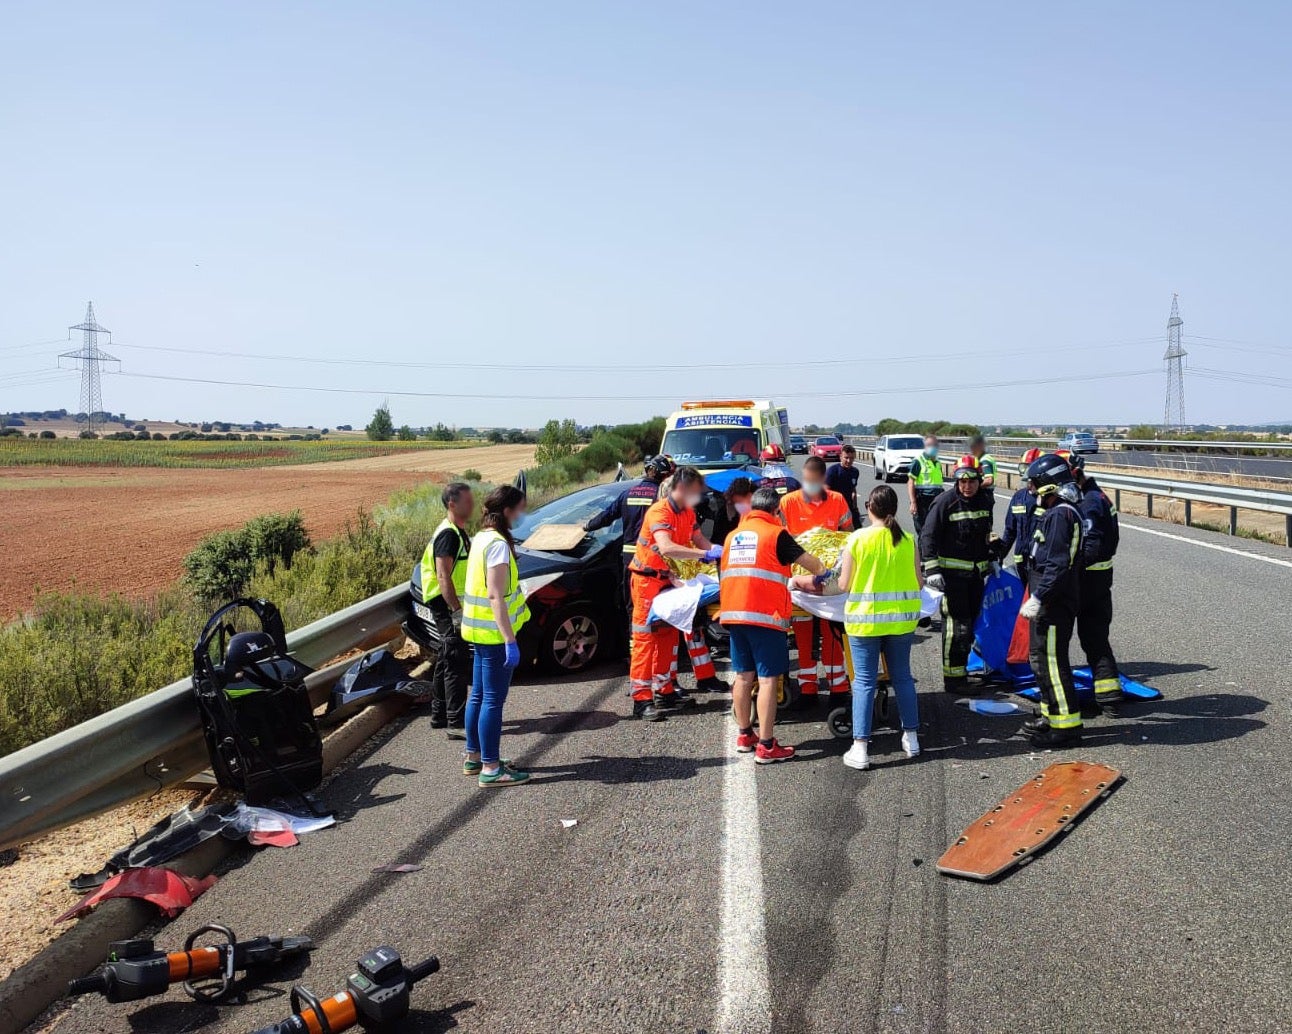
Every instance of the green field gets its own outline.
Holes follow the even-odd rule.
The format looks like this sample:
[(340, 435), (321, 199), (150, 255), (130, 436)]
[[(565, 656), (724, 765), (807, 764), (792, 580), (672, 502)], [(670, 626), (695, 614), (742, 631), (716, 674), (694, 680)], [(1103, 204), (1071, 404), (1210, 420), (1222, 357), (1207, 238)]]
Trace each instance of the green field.
[(408, 442), (374, 442), (363, 439), (307, 441), (117, 441), (82, 439), (34, 439), (10, 437), (0, 439), (0, 466), (203, 468), (245, 468), (278, 465), (307, 464), (382, 456), (411, 451), (476, 447), (487, 444), (482, 442), (438, 442), (423, 440)]

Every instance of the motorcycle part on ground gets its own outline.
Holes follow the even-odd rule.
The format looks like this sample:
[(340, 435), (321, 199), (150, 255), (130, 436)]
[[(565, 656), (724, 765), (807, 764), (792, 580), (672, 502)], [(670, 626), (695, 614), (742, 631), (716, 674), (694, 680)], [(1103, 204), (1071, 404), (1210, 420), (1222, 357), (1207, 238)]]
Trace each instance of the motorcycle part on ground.
[[(111, 942), (107, 962), (94, 973), (69, 982), (69, 996), (100, 992), (110, 1003), (133, 1001), (165, 993), (173, 983), (183, 981), (186, 993), (198, 1001), (220, 1001), (234, 988), (234, 978), (237, 973), (275, 964), (283, 959), (312, 951), (314, 945), (309, 937), (259, 937), (240, 942), (229, 928), (214, 924), (201, 927), (186, 939), (183, 951), (167, 953), (155, 950), (153, 941), (143, 938)], [(198, 938), (209, 933), (223, 937), (225, 942), (211, 945), (197, 945)], [(194, 984), (196, 980), (216, 981), (213, 986)]]
[(410, 968), (405, 966), (398, 952), (390, 946), (379, 946), (358, 960), (355, 972), (348, 977), (346, 989), (325, 999), (320, 999), (301, 986), (294, 987), (291, 994), (292, 1016), (278, 1024), (258, 1030), (253, 1034), (338, 1034), (357, 1025), (368, 1031), (383, 1030), (407, 1016), (410, 1010), (410, 993), (412, 986), (439, 970), (439, 960), (433, 956)]

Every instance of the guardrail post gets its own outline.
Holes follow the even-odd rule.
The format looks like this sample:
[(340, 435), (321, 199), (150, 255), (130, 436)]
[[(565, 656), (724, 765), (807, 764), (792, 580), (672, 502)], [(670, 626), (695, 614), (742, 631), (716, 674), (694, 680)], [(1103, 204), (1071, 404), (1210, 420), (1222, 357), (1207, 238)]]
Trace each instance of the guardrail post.
[(1292, 514), (1285, 515), (1285, 543), (1287, 546), (1292, 547)]
[(1238, 506), (1230, 506), (1229, 533), (1232, 536), (1237, 536)]
[(1149, 493), (1146, 493), (1147, 515), (1150, 519), (1154, 516), (1153, 507), (1153, 495)]
[(1191, 527), (1192, 511), (1192, 500), (1186, 499), (1184, 502), (1184, 523), (1186, 527)]
[(1122, 506), (1121, 489), (1119, 488), (1114, 489), (1114, 503), (1119, 512)]

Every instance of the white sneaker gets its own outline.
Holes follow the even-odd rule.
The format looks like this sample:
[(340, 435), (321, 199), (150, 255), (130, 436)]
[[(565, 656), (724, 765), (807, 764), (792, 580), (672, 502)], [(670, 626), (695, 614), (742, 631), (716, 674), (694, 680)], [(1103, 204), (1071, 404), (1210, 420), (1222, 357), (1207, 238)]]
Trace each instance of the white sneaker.
[(903, 750), (908, 758), (912, 758), (919, 754), (921, 751), (916, 731), (904, 731), (901, 738), (901, 745)]
[(854, 740), (852, 747), (847, 751), (843, 758), (843, 763), (848, 767), (860, 770), (865, 770), (869, 768), (870, 764), (868, 752), (868, 742)]

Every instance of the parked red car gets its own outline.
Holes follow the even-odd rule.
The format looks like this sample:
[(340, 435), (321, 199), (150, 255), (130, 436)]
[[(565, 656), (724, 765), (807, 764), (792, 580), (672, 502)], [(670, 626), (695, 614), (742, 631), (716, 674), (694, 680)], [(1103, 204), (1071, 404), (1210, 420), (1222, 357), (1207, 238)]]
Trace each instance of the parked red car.
[(839, 438), (834, 436), (823, 436), (815, 439), (809, 449), (809, 454), (828, 461), (839, 461), (841, 454), (842, 444)]

